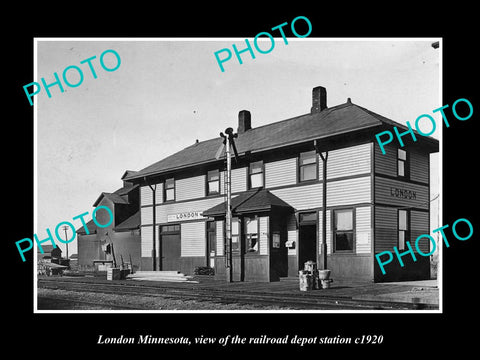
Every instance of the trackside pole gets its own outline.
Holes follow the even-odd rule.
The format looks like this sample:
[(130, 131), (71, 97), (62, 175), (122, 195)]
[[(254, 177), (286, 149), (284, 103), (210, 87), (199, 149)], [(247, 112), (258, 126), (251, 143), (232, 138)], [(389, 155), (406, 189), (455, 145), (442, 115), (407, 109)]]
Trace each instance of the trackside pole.
[(232, 223), (231, 200), (231, 160), (230, 141), (230, 137), (228, 134), (225, 138), (226, 142), (225, 146), (227, 166), (227, 176), (226, 187), (227, 191), (226, 214), (226, 250), (225, 254), (226, 264), (226, 274), (228, 282), (233, 282), (233, 270), (232, 247), (232, 234), (231, 229)]
[[(231, 146), (233, 149), (236, 161), (238, 162), (238, 154), (234, 139), (239, 135), (233, 133), (233, 129), (230, 127), (225, 130), (225, 134), (220, 133), (220, 136), (224, 139), (223, 144), (225, 148), (227, 167), (225, 184), (226, 192), (226, 214), (225, 235), (226, 239), (225, 244), (225, 264), (227, 281), (233, 282), (233, 267), (232, 244), (232, 233), (231, 229), (232, 225), (232, 217), (231, 194)], [(223, 148), (222, 145), (217, 152), (216, 157), (218, 159)]]

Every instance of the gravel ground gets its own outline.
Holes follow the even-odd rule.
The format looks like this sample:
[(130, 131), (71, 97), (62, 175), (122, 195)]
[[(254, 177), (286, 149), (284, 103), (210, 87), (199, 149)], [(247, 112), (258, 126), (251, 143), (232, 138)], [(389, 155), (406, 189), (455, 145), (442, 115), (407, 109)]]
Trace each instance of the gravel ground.
[[(125, 306), (125, 310), (130, 310), (129, 306), (149, 310), (288, 310), (288, 308), (282, 307), (255, 305), (229, 304), (219, 303), (209, 301), (201, 301), (178, 299), (167, 298), (159, 296), (151, 297), (147, 296), (125, 295), (106, 294), (89, 292), (79, 292), (73, 291), (38, 288), (37, 294), (38, 300), (38, 310), (122, 310), (119, 307)], [(82, 301), (95, 303), (99, 305), (81, 303)]]

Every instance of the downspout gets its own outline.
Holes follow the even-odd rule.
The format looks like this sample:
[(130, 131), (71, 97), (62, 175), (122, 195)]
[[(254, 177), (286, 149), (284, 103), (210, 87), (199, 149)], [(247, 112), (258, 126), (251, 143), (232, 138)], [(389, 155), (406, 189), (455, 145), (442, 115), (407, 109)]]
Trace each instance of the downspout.
[(327, 215), (327, 169), (328, 151), (325, 152), (325, 157), (320, 150), (319, 152), (317, 140), (314, 140), (314, 146), (316, 151), (320, 156), (323, 162), (323, 174), (322, 178), (323, 184), (322, 188), (323, 192), (322, 199), (322, 209), (323, 207), (322, 216), (322, 269), (325, 270), (327, 269)]

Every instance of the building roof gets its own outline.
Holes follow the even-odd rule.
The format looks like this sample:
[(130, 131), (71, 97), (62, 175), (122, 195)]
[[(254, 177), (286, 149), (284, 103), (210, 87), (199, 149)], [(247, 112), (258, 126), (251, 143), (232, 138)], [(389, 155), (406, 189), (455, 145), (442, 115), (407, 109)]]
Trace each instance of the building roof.
[[(287, 203), (276, 196), (266, 189), (256, 189), (243, 192), (232, 199), (232, 214), (251, 213), (266, 211), (270, 211), (274, 209), (283, 209), (287, 210), (289, 209), (293, 210), (293, 208)], [(218, 216), (225, 215), (226, 207), (226, 201), (203, 212), (203, 216)]]
[[(354, 104), (349, 99), (346, 103), (325, 109), (319, 112), (310, 113), (254, 128), (241, 133), (235, 141), (239, 156), (247, 152), (257, 152), (300, 143), (312, 140), (325, 138), (365, 129), (379, 127), (383, 125), (396, 126), (401, 129), (407, 129), (407, 127), (366, 109)], [(216, 161), (216, 154), (223, 141), (221, 137), (196, 143), (139, 171), (126, 175), (124, 180), (143, 178), (147, 176), (180, 169), (190, 166), (204, 164)], [(434, 144), (438, 144), (437, 140), (429, 138)]]
[(127, 231), (135, 229), (138, 229), (140, 225), (140, 211), (137, 211), (137, 212), (115, 227), (113, 230), (119, 232), (123, 231)]
[[(62, 251), (60, 247), (56, 246), (54, 249), (53, 245), (48, 245), (44, 244), (46, 245), (37, 246), (37, 259), (41, 260), (42, 259), (47, 259), (51, 258), (58, 256), (62, 257), (61, 256)], [(43, 251), (43, 254), (42, 251), (41, 253), (40, 246)]]
[[(95, 234), (96, 232), (96, 226), (92, 218), (91, 220), (86, 223), (86, 226), (89, 232), (89, 234)], [(83, 225), (79, 228), (75, 230), (77, 234), (86, 235), (86, 231)]]
[(135, 186), (126, 186), (118, 189), (114, 192), (113, 193), (103, 192), (101, 194), (97, 199), (93, 205), (95, 207), (97, 206), (104, 197), (110, 200), (112, 203), (117, 204), (129, 204), (129, 201), (121, 196), (126, 195), (130, 192), (138, 187), (138, 185), (133, 185)]
[[(54, 248), (53, 245), (41, 245), (42, 249), (44, 254), (51, 253)], [(40, 255), (41, 254), (40, 247), (37, 247), (37, 251)]]
[(126, 170), (122, 176), (121, 178), (122, 180), (127, 177), (130, 177), (136, 173), (138, 171), (130, 170)]
[[(137, 211), (136, 213), (128, 218), (118, 225), (112, 229), (118, 232), (123, 231), (127, 231), (139, 228), (140, 222), (140, 211)], [(86, 223), (86, 227), (88, 228), (90, 234), (95, 234), (97, 228), (92, 218), (91, 220)], [(82, 235), (86, 235), (86, 232), (83, 226), (76, 230), (76, 233)]]

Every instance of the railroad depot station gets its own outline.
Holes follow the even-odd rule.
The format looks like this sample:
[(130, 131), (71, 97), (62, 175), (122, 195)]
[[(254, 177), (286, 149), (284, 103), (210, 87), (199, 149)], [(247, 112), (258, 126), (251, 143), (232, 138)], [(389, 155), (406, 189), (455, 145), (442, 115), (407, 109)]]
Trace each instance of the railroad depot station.
[[(238, 158), (232, 160), (231, 184), (232, 200), (232, 243), (233, 281), (277, 281), (284, 277), (296, 277), (307, 261), (315, 261), (322, 268), (324, 241), (326, 242), (327, 262), (332, 278), (375, 282), (430, 279), (430, 257), (418, 256), (416, 263), (408, 256), (404, 256), (405, 267), (393, 266), (383, 276), (374, 255), (397, 246), (400, 251), (407, 249), (405, 243), (430, 232), (430, 153), (438, 152), (439, 144), (435, 138), (418, 136), (415, 142), (408, 136), (403, 136), (404, 148), (393, 142), (385, 146), (383, 155), (374, 134), (396, 127), (405, 132), (407, 127), (355, 104), (349, 99), (343, 104), (327, 107), (326, 88), (317, 87), (312, 90), (312, 106), (305, 114), (257, 127), (248, 110), (239, 111), (236, 144)], [(127, 171), (122, 175), (123, 187), (111, 193), (102, 193), (92, 206), (108, 206), (114, 215), (114, 222), (107, 228), (97, 228), (92, 221), (87, 224), (90, 234), (78, 228), (78, 265), (93, 266), (123, 261), (132, 263), (135, 270), (177, 271), (192, 275), (195, 268), (207, 266), (214, 269), (216, 279), (226, 279), (225, 239), (226, 199), (226, 168), (225, 149), (219, 154), (223, 139), (216, 134), (223, 130), (211, 126), (212, 139), (194, 144), (138, 171)], [(430, 242), (420, 242), (419, 248), (424, 254), (429, 252)], [(326, 185), (326, 207), (323, 206), (323, 189)], [(326, 214), (326, 232), (323, 228), (324, 210)], [(326, 165), (326, 182), (322, 179)]]

